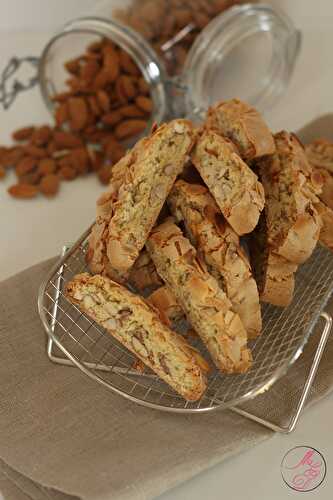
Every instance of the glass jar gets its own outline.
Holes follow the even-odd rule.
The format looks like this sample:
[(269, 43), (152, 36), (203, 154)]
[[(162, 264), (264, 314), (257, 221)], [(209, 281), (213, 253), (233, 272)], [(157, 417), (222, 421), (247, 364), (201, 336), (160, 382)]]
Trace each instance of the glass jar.
[[(251, 4), (233, 5), (237, 2), (212, 0), (200, 1), (201, 9), (197, 11), (196, 22), (201, 19), (201, 32), (191, 19), (187, 22), (184, 8), (182, 22), (178, 24), (180, 31), (171, 30), (171, 39), (167, 29), (175, 13), (181, 11), (184, 0), (170, 0), (170, 10), (160, 19), (161, 13), (156, 7), (162, 0), (142, 0), (142, 9), (138, 12), (139, 0), (120, 2), (103, 1), (99, 5), (98, 17), (91, 16), (71, 21), (52, 38), (43, 51), (40, 64), (39, 79), (43, 98), (51, 111), (54, 107), (53, 95), (62, 92), (66, 86), (66, 73), (63, 66), (64, 62), (83, 53), (87, 45), (99, 39), (109, 39), (129, 55), (139, 68), (148, 86), (152, 103), (152, 112), (147, 124), (148, 130), (154, 122), (158, 123), (174, 116), (185, 116), (195, 121), (201, 120), (209, 106), (217, 101), (237, 97), (248, 102), (264, 113), (273, 106), (288, 84), (300, 49), (301, 35), (292, 22), (284, 13), (270, 6), (261, 4)], [(224, 11), (215, 17), (202, 9), (217, 4)], [(158, 30), (164, 27), (163, 36), (156, 40)], [(142, 11), (150, 22), (142, 23)], [(174, 11), (172, 5), (178, 5), (178, 10)], [(184, 38), (188, 45), (184, 48)]]

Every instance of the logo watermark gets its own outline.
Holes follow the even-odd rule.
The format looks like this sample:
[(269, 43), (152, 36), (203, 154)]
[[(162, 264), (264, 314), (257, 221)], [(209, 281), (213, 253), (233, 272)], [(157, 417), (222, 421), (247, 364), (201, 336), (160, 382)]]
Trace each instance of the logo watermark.
[(325, 460), (322, 454), (314, 448), (307, 446), (298, 446), (288, 451), (283, 458), (281, 464), (281, 472), (284, 482), (292, 489), (299, 492), (306, 492), (311, 491), (319, 487), (325, 479), (327, 469)]

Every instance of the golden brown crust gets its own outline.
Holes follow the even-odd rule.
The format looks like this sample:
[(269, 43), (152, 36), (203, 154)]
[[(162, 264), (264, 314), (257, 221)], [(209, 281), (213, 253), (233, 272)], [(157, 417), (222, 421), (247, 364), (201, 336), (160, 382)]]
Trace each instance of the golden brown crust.
[(207, 116), (206, 123), (206, 127), (215, 129), (222, 135), (232, 140), (239, 149), (241, 157), (246, 160), (251, 160), (266, 155), (273, 154), (275, 150), (275, 146), (272, 134), (258, 111), (249, 105), (237, 99), (218, 103), (217, 105), (209, 109)]
[(184, 237), (181, 231), (170, 219), (154, 229), (146, 245), (147, 249), (151, 256), (158, 272), (181, 306), (190, 322), (204, 342), (216, 365), (224, 373), (241, 373), (247, 371), (251, 365), (252, 357), (247, 345), (247, 334), (238, 315), (233, 311), (231, 303), (225, 294), (219, 287), (217, 281), (208, 273), (203, 264), (196, 256), (196, 252), (189, 240)]
[(188, 154), (193, 144), (195, 136), (192, 124), (186, 120), (174, 120), (158, 128), (145, 142), (144, 147), (135, 150), (133, 161), (126, 172), (124, 182), (119, 190), (117, 199), (113, 206), (113, 214), (108, 229), (107, 254), (110, 264), (109, 275), (125, 279), (138, 256), (157, 218), (177, 176), (182, 170), (188, 158)]
[(148, 296), (147, 300), (163, 314), (172, 322), (177, 322), (184, 318), (184, 313), (176, 298), (172, 292), (168, 287), (164, 285), (156, 290)]
[(305, 150), (307, 157), (309, 161), (313, 166), (318, 168), (322, 168), (333, 174), (333, 143), (325, 139), (318, 139), (305, 146)]
[(232, 303), (234, 310), (238, 313), (250, 339), (254, 338), (260, 334), (262, 325), (258, 291), (255, 280), (254, 281), (248, 259), (240, 244), (239, 237), (223, 218), (218, 207), (206, 187), (187, 183), (179, 179), (175, 184), (169, 196), (168, 201), (171, 210), (178, 222), (183, 221), (192, 244), (195, 245), (205, 260), (209, 272), (213, 275)]
[(237, 234), (242, 235), (251, 232), (255, 227), (258, 221), (260, 213), (264, 206), (264, 190), (257, 177), (243, 160), (238, 156), (229, 140), (222, 137), (212, 130), (204, 130), (197, 143), (192, 153), (192, 160), (194, 164), (222, 212), (224, 216)]
[(152, 306), (120, 285), (101, 275), (90, 276), (86, 273), (74, 277), (66, 286), (66, 296), (83, 311), (126, 347), (150, 368), (187, 400), (196, 401), (202, 396), (206, 388), (206, 380), (204, 367), (206, 363), (201, 357), (182, 337), (171, 330), (161, 322), (157, 313)]
[(277, 306), (285, 307), (289, 305), (293, 297), (295, 282), (294, 275), (297, 269), (297, 265), (274, 253), (268, 243), (267, 223), (264, 211), (261, 216), (258, 225), (255, 230), (250, 236), (248, 240), (249, 250), (250, 248), (251, 264), (258, 287), (260, 298), (263, 302), (270, 303)]
[(316, 208), (322, 220), (322, 227), (320, 233), (320, 238), (319, 236), (320, 243), (327, 247), (329, 250), (333, 252), (333, 210), (320, 201), (316, 206)]
[(295, 136), (284, 131), (275, 135), (276, 153), (272, 156), (258, 161), (261, 180), (264, 186), (266, 199), (266, 213), (268, 233), (268, 243), (272, 248), (273, 252), (296, 264), (303, 263), (310, 257), (318, 241), (321, 223), (320, 218), (314, 206), (318, 199), (322, 184), (322, 180), (319, 174), (311, 168), (301, 145)]
[(131, 270), (129, 277), (129, 283), (142, 293), (146, 291), (153, 288), (160, 287), (163, 283), (157, 272), (154, 264), (146, 250), (142, 250), (139, 256)]

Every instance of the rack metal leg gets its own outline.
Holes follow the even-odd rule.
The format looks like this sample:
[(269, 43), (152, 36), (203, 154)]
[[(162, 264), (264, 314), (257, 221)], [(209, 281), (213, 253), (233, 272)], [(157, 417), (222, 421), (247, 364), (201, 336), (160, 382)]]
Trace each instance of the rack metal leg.
[(312, 364), (301, 395), (294, 412), (291, 416), (289, 423), (285, 426), (281, 426), (241, 409), (236, 407), (232, 407), (231, 410), (245, 417), (255, 421), (275, 431), (286, 434), (292, 432), (295, 428), (305, 404), (319, 365), (320, 361), (332, 327), (332, 318), (328, 313), (324, 312), (321, 315), (325, 323), (313, 360)]

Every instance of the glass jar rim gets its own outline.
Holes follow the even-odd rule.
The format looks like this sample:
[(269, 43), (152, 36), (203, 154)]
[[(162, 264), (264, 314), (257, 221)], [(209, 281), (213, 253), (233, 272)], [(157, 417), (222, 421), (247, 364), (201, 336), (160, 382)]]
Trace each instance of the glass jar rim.
[(263, 112), (270, 109), (286, 88), (292, 75), (295, 63), (300, 50), (301, 42), (301, 33), (295, 27), (291, 19), (282, 10), (267, 4), (249, 4), (236, 5), (219, 15), (208, 24), (194, 42), (188, 54), (181, 77), (184, 86), (187, 90), (185, 97), (185, 108), (190, 115), (202, 118), (208, 107), (202, 105), (204, 92), (203, 83), (208, 70), (208, 58), (204, 56), (218, 49), (222, 54), (219, 64), (223, 64), (223, 57), (228, 54), (229, 47), (233, 44), (232, 49), (236, 48), (238, 42), (246, 37), (246, 29), (255, 33), (271, 32), (275, 30), (285, 34), (285, 41), (273, 37), (274, 52), (279, 43), (285, 42), (284, 52), (282, 56), (283, 64), (271, 69), (273, 74), (267, 76), (267, 84), (263, 94), (258, 94), (257, 99), (250, 103), (259, 108)]

